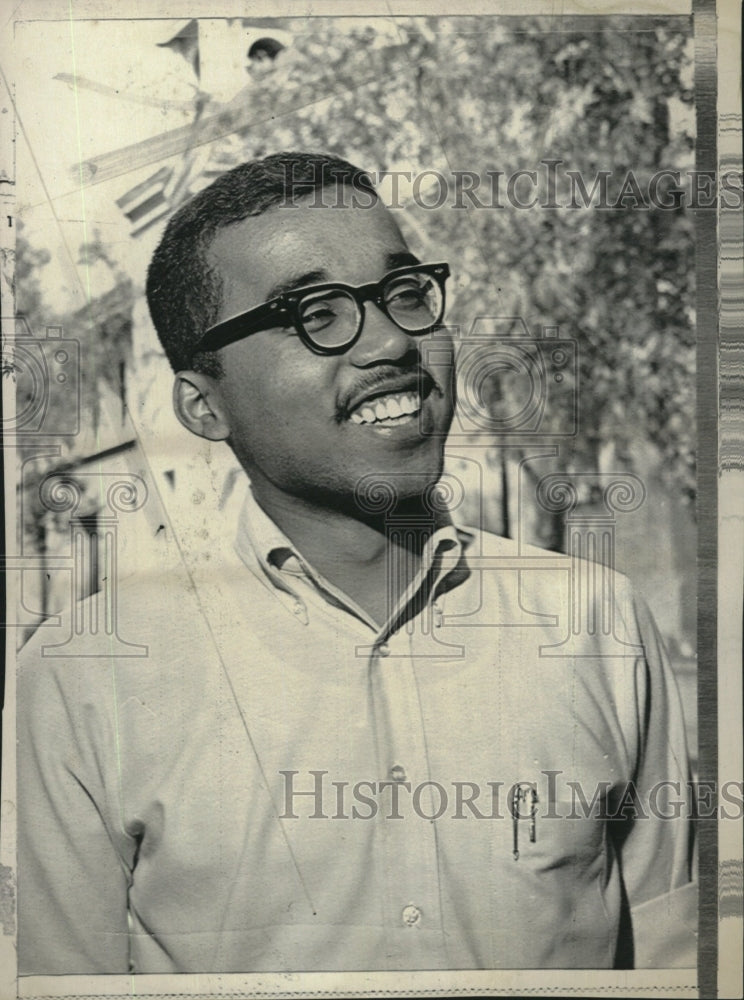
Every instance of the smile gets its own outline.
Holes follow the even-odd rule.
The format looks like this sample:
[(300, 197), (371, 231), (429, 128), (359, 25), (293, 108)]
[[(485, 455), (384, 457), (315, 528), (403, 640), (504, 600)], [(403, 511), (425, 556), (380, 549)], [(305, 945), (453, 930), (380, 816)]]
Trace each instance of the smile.
[(418, 391), (403, 392), (386, 394), (364, 404), (350, 414), (350, 420), (357, 424), (376, 424), (384, 426), (391, 426), (407, 422), (421, 410), (421, 397)]

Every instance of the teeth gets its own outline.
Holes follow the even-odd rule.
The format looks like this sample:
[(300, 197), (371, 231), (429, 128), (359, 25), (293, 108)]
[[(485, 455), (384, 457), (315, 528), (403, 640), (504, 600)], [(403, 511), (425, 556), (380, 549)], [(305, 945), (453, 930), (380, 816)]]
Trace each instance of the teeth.
[(420, 407), (420, 398), (418, 394), (408, 393), (400, 396), (400, 403), (402, 411), (407, 414), (415, 413)]
[(418, 392), (408, 392), (387, 395), (363, 406), (351, 413), (351, 420), (357, 424), (366, 424), (392, 420), (414, 414), (421, 408), (421, 400)]

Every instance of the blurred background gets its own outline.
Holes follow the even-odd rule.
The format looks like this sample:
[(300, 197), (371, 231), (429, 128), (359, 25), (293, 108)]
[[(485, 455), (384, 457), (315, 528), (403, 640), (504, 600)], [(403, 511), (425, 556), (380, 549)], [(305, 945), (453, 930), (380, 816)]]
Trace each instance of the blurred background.
[[(3, 388), (17, 393), (19, 550), (27, 561), (16, 577), (21, 631), (26, 636), (71, 598), (100, 590), (107, 562), (98, 549), (112, 514), (102, 481), (120, 474), (147, 484), (147, 501), (129, 514), (116, 513), (121, 573), (142, 572), (205, 546), (237, 505), (244, 483), (230, 452), (190, 438), (170, 412), (171, 375), (150, 324), (143, 292), (147, 263), (169, 217), (184, 201), (233, 165), (283, 149), (330, 151), (371, 171), (416, 254), (451, 264), (447, 321), (461, 342), (461, 409), (448, 446), (448, 468), (466, 486), (462, 520), (548, 549), (565, 550), (570, 538), (602, 531), (604, 559), (630, 575), (652, 608), (671, 654), (683, 697), (693, 760), (695, 756), (695, 428), (694, 233), (688, 174), (695, 166), (691, 19), (687, 17), (475, 17), (22, 22), (16, 25), (17, 193), (14, 345), (3, 342)], [(665, 208), (647, 196), (659, 171), (679, 172), (680, 196), (664, 195)], [(572, 504), (545, 503), (544, 476), (560, 476), (572, 483)], [(51, 478), (75, 490), (74, 505), (51, 504), (43, 489)], [(608, 485), (623, 481), (635, 501), (613, 505)], [(68, 560), (81, 544), (88, 555), (73, 573)]]

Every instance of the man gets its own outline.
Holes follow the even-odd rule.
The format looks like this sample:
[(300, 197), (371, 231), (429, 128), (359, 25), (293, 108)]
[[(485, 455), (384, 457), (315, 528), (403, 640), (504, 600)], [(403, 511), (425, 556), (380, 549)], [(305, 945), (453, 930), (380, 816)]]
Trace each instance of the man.
[(442, 327), (448, 265), (416, 259), (364, 173), (336, 157), (281, 153), (228, 172), (174, 215), (153, 258), (146, 285), (152, 318), (176, 375), (174, 402), (179, 419), (196, 435), (230, 444), (251, 482), (233, 553), (211, 553), (201, 572), (143, 581), (120, 592), (119, 618), (138, 622), (138, 641), (149, 645), (148, 659), (40, 659), (40, 639), (28, 643), (21, 666), (19, 702), (20, 968), (25, 973), (601, 967), (666, 962), (658, 946), (685, 934), (675, 917), (690, 876), (684, 728), (673, 680), (652, 623), (622, 577), (606, 573), (613, 610), (613, 635), (586, 630), (564, 655), (571, 563), (453, 523), (436, 486), (442, 475), (444, 441), (453, 415), (452, 342)]

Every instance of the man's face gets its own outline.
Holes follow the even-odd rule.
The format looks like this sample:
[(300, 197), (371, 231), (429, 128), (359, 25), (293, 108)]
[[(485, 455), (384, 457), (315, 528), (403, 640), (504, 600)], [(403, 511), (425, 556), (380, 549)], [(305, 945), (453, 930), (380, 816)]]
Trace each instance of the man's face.
[[(405, 333), (371, 302), (366, 302), (364, 326), (357, 342), (342, 355), (317, 355), (307, 348), (292, 326), (257, 332), (220, 350), (224, 374), (216, 385), (230, 430), (230, 443), (260, 494), (263, 486), (314, 502), (348, 505), (360, 478), (371, 474), (390, 479), (401, 496), (416, 494), (440, 477), (444, 440), (453, 415), (452, 374), (441, 362), (443, 351), (451, 361), (452, 341), (438, 332), (436, 377), (422, 366), (421, 348), (427, 338)], [(281, 291), (331, 280), (356, 285), (377, 281), (394, 268), (416, 263), (389, 212), (379, 202), (372, 207), (311, 207), (311, 201), (302, 201), (295, 207), (276, 208), (221, 230), (210, 248), (210, 262), (223, 278), (223, 300), (218, 322), (263, 303)]]

